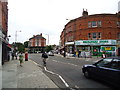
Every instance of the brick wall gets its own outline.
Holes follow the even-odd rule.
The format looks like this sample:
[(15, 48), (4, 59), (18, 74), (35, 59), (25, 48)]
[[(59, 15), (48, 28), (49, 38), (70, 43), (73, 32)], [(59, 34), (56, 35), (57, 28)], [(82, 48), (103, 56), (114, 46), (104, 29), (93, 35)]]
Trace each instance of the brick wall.
[[(120, 17), (116, 14), (96, 14), (94, 15), (90, 15), (83, 17), (84, 16), (75, 19), (73, 20), (72, 20), (66, 24), (64, 29), (66, 33), (65, 34), (65, 38), (66, 42), (77, 40), (84, 40), (93, 39), (92, 36), (92, 33), (101, 33), (101, 38), (95, 38), (98, 39), (116, 39), (116, 40), (118, 39), (117, 35), (118, 35), (119, 32), (120, 34), (120, 28), (117, 24), (118, 20), (120, 23)], [(88, 27), (88, 22), (89, 22), (93, 23), (91, 22), (96, 21), (98, 25), (99, 20), (101, 22), (101, 26), (93, 27)], [(64, 42), (63, 38), (64, 40), (64, 36), (63, 34), (65, 33), (61, 33), (61, 42), (62, 46)], [(88, 33), (90, 33), (91, 34), (91, 38), (88, 38)], [(69, 37), (74, 37), (70, 39)]]

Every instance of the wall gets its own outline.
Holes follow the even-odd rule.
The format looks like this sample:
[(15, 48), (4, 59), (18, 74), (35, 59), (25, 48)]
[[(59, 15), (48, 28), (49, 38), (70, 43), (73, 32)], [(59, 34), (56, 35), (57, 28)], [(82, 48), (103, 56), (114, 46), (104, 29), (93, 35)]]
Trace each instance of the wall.
[[(101, 35), (101, 38), (95, 38), (98, 39), (116, 39), (117, 41), (118, 37), (117, 39), (117, 34), (120, 33), (120, 27), (117, 27), (117, 22), (119, 21), (120, 23), (120, 17), (116, 14), (96, 14), (94, 15), (89, 15), (85, 17), (80, 17), (73, 20), (72, 20), (66, 24), (64, 30), (62, 32), (65, 30), (66, 34), (65, 35), (65, 39), (67, 40), (66, 42), (77, 40), (88, 40), (88, 33), (99, 33), (100, 31)], [(88, 27), (88, 22), (92, 22), (93, 21), (101, 21), (101, 27)], [(64, 33), (61, 33), (61, 43), (63, 46), (64, 42)], [(73, 39), (69, 40), (67, 39), (71, 36), (73, 36)], [(71, 32), (68, 31), (71, 29)], [(92, 39), (91, 37), (90, 39)]]

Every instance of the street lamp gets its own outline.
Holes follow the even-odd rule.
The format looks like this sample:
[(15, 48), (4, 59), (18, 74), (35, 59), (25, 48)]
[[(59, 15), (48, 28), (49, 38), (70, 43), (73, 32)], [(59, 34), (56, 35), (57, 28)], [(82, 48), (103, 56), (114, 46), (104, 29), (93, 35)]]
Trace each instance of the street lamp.
[(21, 32), (21, 29), (20, 31), (16, 31), (15, 34), (15, 44), (17, 41), (17, 32)]
[(49, 34), (45, 34), (48, 36), (48, 46), (49, 44)]

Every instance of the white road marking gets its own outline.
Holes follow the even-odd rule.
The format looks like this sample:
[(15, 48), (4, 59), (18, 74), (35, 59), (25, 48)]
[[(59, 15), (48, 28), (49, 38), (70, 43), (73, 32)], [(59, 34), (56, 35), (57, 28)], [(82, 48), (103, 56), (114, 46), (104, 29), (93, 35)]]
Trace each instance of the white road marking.
[(46, 67), (44, 67), (45, 71), (50, 73), (53, 74), (57, 75), (62, 81), (65, 85), (66, 87), (70, 87), (69, 86), (66, 82), (62, 77), (62, 76), (51, 71), (48, 71)]
[(81, 67), (79, 66), (74, 64), (62, 62), (56, 60), (52, 60), (52, 61), (60, 63), (65, 64), (71, 65), (77, 67)]
[[(69, 88), (69, 86), (66, 82), (62, 77), (61, 75), (60, 77), (60, 75), (46, 69), (48, 68), (44, 67), (44, 69), (45, 71), (50, 73), (53, 74), (57, 75), (62, 81), (65, 85), (65, 86)], [(35, 64), (39, 66), (40, 65), (35, 62), (31, 60), (29, 61), (31, 61)], [(56, 60), (53, 61), (58, 62)], [(30, 74), (30, 76), (31, 76), (31, 75)], [(21, 76), (21, 78), (22, 78), (22, 77)]]

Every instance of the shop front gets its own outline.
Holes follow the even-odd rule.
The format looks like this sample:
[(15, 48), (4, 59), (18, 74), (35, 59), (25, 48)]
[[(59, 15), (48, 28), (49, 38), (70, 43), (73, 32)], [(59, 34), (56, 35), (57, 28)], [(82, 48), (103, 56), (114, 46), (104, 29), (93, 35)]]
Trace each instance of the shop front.
[(75, 45), (77, 49), (82, 51), (89, 52), (92, 54), (90, 55), (96, 56), (100, 56), (104, 53), (105, 53), (109, 56), (116, 56), (116, 48), (117, 44), (116, 46), (116, 40), (78, 40), (80, 41), (75, 41)]
[(66, 42), (65, 44), (67, 53), (73, 54), (74, 53), (74, 49), (75, 47), (74, 42)]

